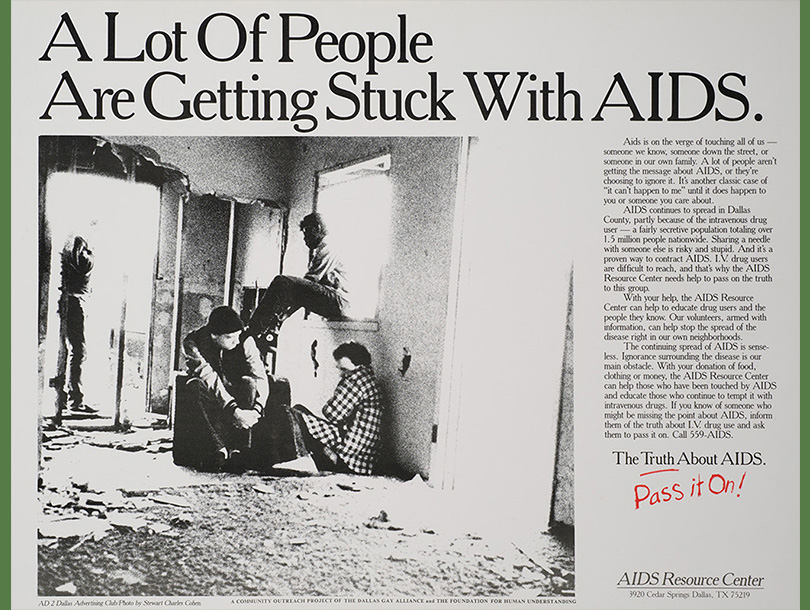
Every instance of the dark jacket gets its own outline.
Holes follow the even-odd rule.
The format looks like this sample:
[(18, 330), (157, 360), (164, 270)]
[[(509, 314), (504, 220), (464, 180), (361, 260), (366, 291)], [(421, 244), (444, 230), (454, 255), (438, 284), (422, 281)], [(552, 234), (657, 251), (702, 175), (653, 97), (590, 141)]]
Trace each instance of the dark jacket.
[(252, 377), (256, 383), (257, 401), (263, 408), (269, 396), (269, 384), (259, 351), (253, 338), (245, 333), (240, 339), (240, 343), (230, 351), (223, 350), (214, 342), (207, 326), (203, 326), (187, 335), (183, 343), (183, 348), (187, 363), (189, 375), (201, 378), (209, 387), (214, 387), (218, 377), (228, 390), (239, 383), (243, 377)]
[(94, 259), (86, 241), (80, 237), (76, 237), (72, 248), (66, 247), (61, 254), (61, 273), (62, 279), (61, 288), (64, 294), (73, 295), (87, 295), (90, 291), (89, 284), (90, 276), (94, 263)]

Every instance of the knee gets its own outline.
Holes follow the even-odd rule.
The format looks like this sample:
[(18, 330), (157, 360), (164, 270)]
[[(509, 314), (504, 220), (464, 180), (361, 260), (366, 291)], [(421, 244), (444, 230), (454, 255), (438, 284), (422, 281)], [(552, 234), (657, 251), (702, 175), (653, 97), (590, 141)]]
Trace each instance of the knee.
[(299, 417), (303, 414), (311, 414), (308, 408), (301, 404), (296, 404), (288, 408), (295, 416)]
[(183, 386), (186, 393), (196, 399), (208, 395), (209, 389), (200, 377), (190, 377)]
[(187, 378), (184, 383), (184, 386), (188, 389), (199, 389), (205, 387), (203, 380), (199, 377), (193, 376)]
[(291, 407), (286, 407), (289, 411), (291, 417), (300, 431), (301, 431), (305, 439), (310, 436), (309, 434), (304, 415), (307, 414), (311, 414), (307, 408), (299, 404), (297, 404)]
[(241, 376), (241, 384), (243, 388), (247, 391), (255, 392), (257, 387), (257, 381), (254, 377), (250, 376)]
[(290, 276), (282, 275), (277, 275), (271, 282), (268, 288), (268, 291), (284, 291), (288, 290), (292, 283)]

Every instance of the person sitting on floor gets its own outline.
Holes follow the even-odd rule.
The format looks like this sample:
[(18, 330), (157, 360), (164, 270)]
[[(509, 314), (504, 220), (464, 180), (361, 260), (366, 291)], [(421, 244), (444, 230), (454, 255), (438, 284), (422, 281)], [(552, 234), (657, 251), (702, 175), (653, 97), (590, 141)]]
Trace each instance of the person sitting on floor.
[(237, 313), (227, 305), (213, 309), (206, 325), (190, 333), (182, 343), (190, 378), (186, 385), (215, 446), (212, 463), (205, 465), (214, 470), (223, 469), (237, 471), (244, 468), (250, 437), (249, 431), (260, 419), (269, 394), (269, 383), (259, 351), (253, 338), (247, 334)]
[(347, 342), (337, 347), (333, 353), (336, 365), (340, 371), (341, 378), (332, 396), (322, 408), (323, 417), (314, 414), (301, 404), (293, 406), (293, 411), (298, 419), (305, 444), (319, 469), (362, 474), (373, 474), (379, 458), (380, 448), (380, 431), (383, 408), (380, 389), (371, 366), (371, 357), (367, 349), (359, 342)]

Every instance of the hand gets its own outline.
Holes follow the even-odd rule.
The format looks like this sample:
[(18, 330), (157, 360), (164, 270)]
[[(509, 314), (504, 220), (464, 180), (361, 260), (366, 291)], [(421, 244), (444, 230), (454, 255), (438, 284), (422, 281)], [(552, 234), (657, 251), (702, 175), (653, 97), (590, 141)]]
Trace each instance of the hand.
[(248, 409), (240, 409), (238, 408), (234, 410), (233, 417), (235, 426), (241, 429), (248, 429), (254, 426), (259, 421), (260, 417), (259, 413), (257, 411)]

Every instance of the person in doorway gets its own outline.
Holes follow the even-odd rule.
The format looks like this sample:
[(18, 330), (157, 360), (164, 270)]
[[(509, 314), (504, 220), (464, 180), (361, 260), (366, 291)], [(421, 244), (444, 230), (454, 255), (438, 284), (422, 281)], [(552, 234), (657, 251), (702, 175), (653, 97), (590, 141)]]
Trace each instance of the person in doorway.
[(327, 319), (345, 318), (349, 307), (349, 293), (344, 266), (329, 248), (326, 241), (327, 231), (322, 217), (317, 213), (310, 213), (303, 218), (299, 225), (305, 244), (309, 250), (309, 267), (303, 278), (285, 275), (277, 275), (269, 285), (264, 296), (253, 313), (249, 322), (249, 330), (265, 352), (275, 347), (278, 332), (283, 322), (302, 307)]
[(367, 349), (359, 342), (347, 342), (337, 347), (333, 353), (336, 365), (340, 372), (341, 378), (332, 396), (322, 408), (323, 417), (314, 414), (301, 404), (293, 406), (293, 412), (298, 420), (305, 444), (319, 469), (362, 474), (373, 474), (379, 459), (381, 445), (380, 433), (383, 408), (380, 389), (371, 365), (371, 357)]
[(94, 265), (94, 257), (86, 240), (78, 235), (67, 242), (60, 255), (61, 274), (60, 295), (58, 310), (60, 321), (59, 346), (56, 375), (50, 379), (50, 386), (57, 390), (56, 414), (53, 421), (56, 425), (60, 425), (67, 407), (73, 414), (93, 415), (97, 410), (85, 404), (82, 383), (82, 368), (87, 356), (85, 332), (86, 314), (86, 300), (91, 291), (90, 278)]
[(250, 442), (250, 430), (260, 419), (269, 394), (269, 384), (255, 340), (245, 332), (238, 314), (228, 306), (221, 306), (212, 310), (206, 325), (188, 334), (182, 344), (190, 378), (186, 385), (213, 441), (215, 450), (210, 467), (214, 470), (238, 471), (244, 469)]

